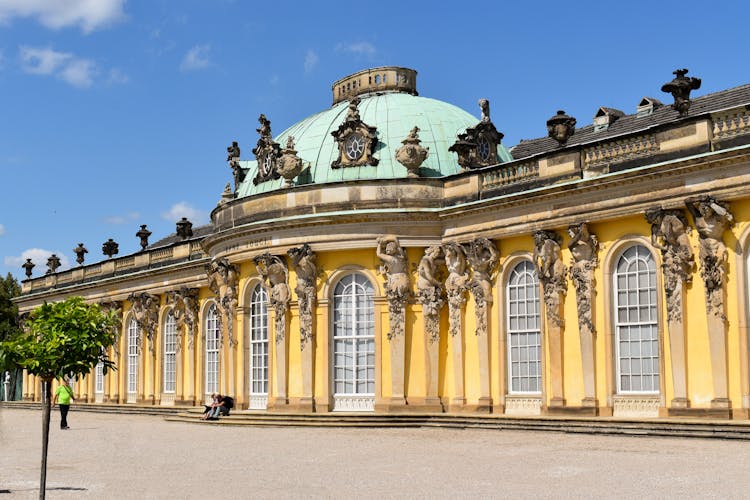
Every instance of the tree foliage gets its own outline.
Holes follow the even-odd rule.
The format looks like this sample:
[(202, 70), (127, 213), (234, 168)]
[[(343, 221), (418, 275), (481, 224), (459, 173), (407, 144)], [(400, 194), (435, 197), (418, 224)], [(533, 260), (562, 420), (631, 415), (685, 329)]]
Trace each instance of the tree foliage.
[(97, 363), (103, 363), (105, 372), (114, 368), (114, 364), (106, 354), (106, 349), (114, 343), (113, 330), (116, 324), (116, 318), (111, 314), (103, 312), (98, 304), (88, 304), (80, 297), (74, 297), (52, 304), (46, 303), (32, 311), (26, 324), (26, 329), (11, 339), (0, 343), (0, 365), (23, 368), (44, 380), (50, 380), (72, 375), (81, 376), (88, 374)]
[(19, 284), (9, 272), (5, 278), (0, 278), (0, 342), (15, 337), (20, 331), (17, 324), (18, 314), (18, 308), (11, 300), (20, 294), (21, 290)]

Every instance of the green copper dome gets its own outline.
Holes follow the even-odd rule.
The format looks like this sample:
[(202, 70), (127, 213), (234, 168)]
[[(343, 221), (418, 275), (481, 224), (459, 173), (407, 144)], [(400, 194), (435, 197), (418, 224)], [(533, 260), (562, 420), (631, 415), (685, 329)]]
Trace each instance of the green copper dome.
[[(328, 183), (342, 181), (372, 179), (399, 179), (407, 177), (407, 169), (395, 160), (395, 153), (414, 126), (418, 127), (422, 147), (429, 148), (429, 155), (420, 168), (420, 175), (424, 177), (442, 177), (460, 172), (456, 154), (447, 150), (456, 142), (459, 133), (477, 125), (478, 119), (460, 108), (444, 102), (398, 91), (359, 94), (361, 101), (358, 106), (360, 118), (366, 125), (377, 128), (377, 142), (373, 156), (379, 160), (377, 166), (345, 166), (333, 169), (331, 165), (338, 157), (338, 146), (332, 134), (346, 119), (348, 108), (348, 100), (340, 100), (329, 109), (311, 116), (293, 125), (273, 139), (282, 147), (286, 146), (288, 136), (293, 136), (297, 155), (302, 159), (305, 169), (294, 181), (295, 185)], [(241, 167), (247, 170), (247, 175), (237, 191), (238, 198), (283, 188), (284, 179), (270, 180), (255, 185), (253, 181), (257, 172), (257, 161), (240, 161)], [(498, 157), (501, 162), (511, 161), (511, 157), (504, 145), (498, 145)]]

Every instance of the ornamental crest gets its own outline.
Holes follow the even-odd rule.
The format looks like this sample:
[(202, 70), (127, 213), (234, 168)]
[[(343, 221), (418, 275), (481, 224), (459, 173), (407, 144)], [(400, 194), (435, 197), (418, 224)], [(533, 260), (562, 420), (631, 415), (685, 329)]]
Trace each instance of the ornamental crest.
[(280, 145), (272, 140), (270, 122), (262, 113), (259, 117), (260, 128), (255, 130), (261, 135), (256, 146), (252, 151), (256, 158), (258, 167), (256, 176), (253, 180), (254, 185), (271, 180), (277, 180), (280, 176), (277, 170), (277, 161), (281, 154)]
[(361, 101), (357, 96), (350, 101), (346, 118), (336, 131), (330, 133), (338, 144), (339, 154), (336, 160), (331, 164), (332, 168), (369, 165), (378, 166), (379, 159), (373, 157), (374, 150), (377, 143), (377, 128), (369, 126), (361, 120), (357, 106)]
[(464, 169), (479, 168), (500, 163), (497, 150), (504, 135), (497, 130), (490, 118), (489, 100), (481, 98), (478, 103), (482, 112), (482, 119), (476, 126), (467, 128), (465, 133), (458, 135), (458, 140), (448, 150), (458, 154), (458, 163)]

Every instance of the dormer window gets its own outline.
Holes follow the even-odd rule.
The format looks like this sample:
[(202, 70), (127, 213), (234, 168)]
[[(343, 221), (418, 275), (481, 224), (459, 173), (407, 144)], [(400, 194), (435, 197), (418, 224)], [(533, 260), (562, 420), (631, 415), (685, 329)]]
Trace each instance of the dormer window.
[(643, 97), (639, 103), (637, 107), (637, 117), (647, 116), (652, 114), (654, 110), (664, 105), (658, 100), (654, 98), (650, 97)]
[(618, 119), (624, 115), (623, 111), (612, 108), (600, 107), (594, 117), (593, 124), (594, 122), (594, 131), (597, 132), (605, 130)]

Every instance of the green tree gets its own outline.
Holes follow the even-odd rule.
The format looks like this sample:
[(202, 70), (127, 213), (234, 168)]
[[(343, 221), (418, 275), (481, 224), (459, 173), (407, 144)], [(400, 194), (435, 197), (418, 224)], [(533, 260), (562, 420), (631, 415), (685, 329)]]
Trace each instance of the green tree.
[(19, 295), (21, 290), (19, 284), (9, 272), (4, 279), (0, 277), (0, 341), (8, 340), (17, 335), (20, 331), (17, 324), (18, 312), (18, 308), (12, 301), (13, 298)]
[(42, 450), (40, 485), (40, 499), (44, 499), (46, 491), (46, 476), (51, 406), (51, 381), (65, 377), (86, 375), (99, 363), (103, 364), (104, 373), (115, 368), (113, 362), (107, 357), (106, 349), (114, 343), (113, 329), (117, 323), (114, 315), (102, 312), (98, 304), (88, 304), (80, 297), (72, 297), (60, 302), (50, 304), (46, 303), (32, 311), (24, 331), (19, 333), (13, 338), (0, 343), (0, 367), (6, 369), (11, 367), (22, 368), (41, 379), (43, 391)]

